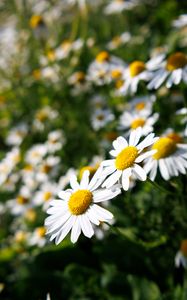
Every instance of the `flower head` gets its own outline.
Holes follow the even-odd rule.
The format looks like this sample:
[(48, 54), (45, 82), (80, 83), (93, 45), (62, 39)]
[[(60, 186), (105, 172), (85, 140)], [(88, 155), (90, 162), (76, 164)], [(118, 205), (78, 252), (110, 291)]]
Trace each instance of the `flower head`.
[(97, 203), (108, 200), (112, 199), (120, 193), (120, 189), (118, 187), (114, 187), (112, 190), (106, 189), (98, 189), (104, 179), (99, 176), (102, 170), (100, 167), (98, 170), (89, 182), (89, 171), (84, 171), (80, 184), (78, 183), (76, 175), (70, 178), (70, 183), (71, 189), (66, 190), (59, 193), (60, 200), (54, 200), (50, 202), (52, 207), (48, 209), (47, 213), (51, 215), (46, 219), (45, 224), (47, 228), (47, 233), (51, 235), (51, 240), (55, 239), (56, 244), (59, 244), (71, 230), (71, 240), (74, 244), (77, 241), (82, 231), (85, 236), (89, 238), (93, 236), (94, 232), (92, 224), (99, 225), (101, 221), (104, 222), (112, 219), (113, 215), (105, 209), (99, 206)]

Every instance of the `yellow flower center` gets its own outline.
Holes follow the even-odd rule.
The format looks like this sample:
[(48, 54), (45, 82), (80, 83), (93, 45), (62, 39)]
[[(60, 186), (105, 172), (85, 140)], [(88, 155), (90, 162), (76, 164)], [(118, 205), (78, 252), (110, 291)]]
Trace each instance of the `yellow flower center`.
[(28, 198), (21, 196), (23, 195), (18, 195), (18, 197), (16, 199), (18, 204), (23, 205), (28, 203)]
[(180, 252), (181, 251), (183, 255), (187, 257), (187, 240), (182, 240), (180, 248)]
[(45, 201), (47, 201), (52, 197), (52, 193), (48, 191), (44, 193), (43, 197)]
[(123, 170), (132, 166), (134, 162), (138, 155), (138, 151), (136, 147), (132, 146), (128, 146), (120, 152), (117, 156), (115, 161), (115, 165), (118, 170)]
[(90, 173), (90, 177), (91, 179), (97, 170), (99, 166), (99, 164), (98, 164), (94, 166), (86, 166), (80, 169), (79, 174), (79, 178), (81, 179), (84, 172), (84, 171), (88, 170)]
[(46, 231), (45, 227), (40, 227), (36, 228), (36, 234), (40, 237), (44, 237), (46, 232)]
[(39, 80), (41, 77), (41, 71), (39, 69), (35, 69), (34, 71), (33, 69), (32, 76), (35, 78), (33, 79)]
[(120, 79), (122, 75), (122, 73), (119, 69), (115, 69), (111, 71), (111, 75), (113, 79)]
[(172, 71), (177, 69), (179, 68), (183, 68), (187, 63), (187, 56), (181, 52), (177, 52), (177, 53), (170, 55), (167, 61), (166, 68), (168, 71)]
[(33, 15), (30, 20), (30, 27), (34, 29), (35, 28), (39, 26), (40, 25), (44, 24), (42, 17), (39, 15)]
[(124, 82), (123, 80), (117, 80), (115, 83), (116, 90), (117, 89), (119, 89), (123, 86)]
[(54, 61), (55, 59), (55, 54), (54, 50), (49, 50), (47, 53), (47, 57), (49, 60), (50, 61)]
[(178, 143), (182, 143), (183, 141), (182, 137), (178, 134), (174, 132), (172, 132), (168, 134), (167, 137), (171, 139), (175, 142)]
[(135, 105), (135, 109), (139, 111), (144, 109), (145, 107), (145, 102), (140, 102)]
[(107, 132), (104, 134), (104, 138), (105, 138), (109, 141), (114, 141), (118, 136), (117, 132), (113, 131), (109, 132)]
[(6, 102), (6, 98), (2, 95), (0, 95), (0, 105), (4, 104)]
[(83, 83), (85, 79), (85, 75), (84, 72), (80, 72), (82, 71), (76, 73), (76, 81), (80, 83)]
[(17, 231), (19, 232), (16, 232), (15, 236), (15, 240), (17, 243), (21, 243), (25, 241), (26, 239), (26, 233), (22, 231)]
[(136, 76), (142, 72), (146, 69), (145, 64), (144, 62), (140, 61), (135, 61), (131, 63), (129, 67), (130, 71), (130, 73), (131, 77), (135, 77)]
[(103, 51), (101, 52), (96, 56), (96, 60), (98, 63), (102, 63), (108, 61), (109, 61), (110, 57), (108, 52), (107, 51)]
[(28, 165), (25, 166), (23, 170), (26, 171), (33, 171), (33, 166), (28, 164)]
[(25, 214), (26, 221), (27, 220), (30, 222), (34, 222), (36, 219), (36, 211), (33, 209), (31, 208), (27, 210)]
[(138, 128), (139, 127), (143, 127), (145, 123), (145, 120), (141, 118), (137, 118), (139, 119), (135, 119), (131, 124), (131, 128), (134, 129)]
[(61, 45), (61, 48), (66, 51), (68, 51), (71, 47), (72, 44), (71, 41), (68, 40), (64, 40)]
[(41, 110), (42, 111), (38, 111), (36, 115), (36, 119), (37, 119), (42, 122), (46, 121), (48, 117), (48, 112)]
[(52, 167), (49, 165), (46, 164), (42, 166), (41, 171), (42, 172), (47, 174), (51, 171)]
[(120, 44), (122, 43), (122, 40), (120, 36), (116, 36), (112, 39), (112, 43), (117, 47), (121, 45)]
[(79, 190), (77, 191), (71, 195), (68, 204), (70, 212), (74, 215), (79, 215), (83, 214), (87, 210), (90, 205), (92, 201), (93, 197), (92, 193), (88, 190)]
[(162, 137), (157, 141), (156, 141), (154, 145), (152, 147), (153, 150), (157, 150), (157, 151), (153, 156), (153, 158), (157, 160), (168, 157), (169, 156), (175, 152), (177, 148), (176, 146), (176, 142), (173, 140), (167, 137)]

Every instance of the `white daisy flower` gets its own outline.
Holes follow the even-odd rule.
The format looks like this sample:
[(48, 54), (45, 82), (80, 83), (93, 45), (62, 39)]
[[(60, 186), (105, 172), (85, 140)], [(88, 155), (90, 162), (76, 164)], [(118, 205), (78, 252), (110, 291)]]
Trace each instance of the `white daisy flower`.
[(128, 43), (131, 38), (131, 34), (128, 32), (123, 32), (121, 35), (117, 36), (116, 36), (107, 44), (107, 48), (110, 50), (114, 50), (127, 43)]
[(182, 264), (183, 268), (185, 268), (186, 270), (187, 266), (187, 240), (182, 240), (180, 247), (180, 249), (177, 253), (175, 257), (175, 265), (178, 269)]
[(181, 124), (185, 124), (184, 135), (185, 136), (187, 136), (187, 108), (185, 107), (181, 109), (176, 112), (177, 115), (182, 116), (181, 123)]
[(96, 131), (104, 127), (105, 125), (114, 120), (115, 116), (114, 115), (111, 111), (110, 109), (99, 109), (95, 111), (91, 117), (91, 120), (92, 126)]
[(133, 7), (138, 4), (136, 2), (138, 1), (126, 0), (127, 1), (121, 0), (113, 0), (105, 7), (104, 12), (105, 14), (110, 15), (108, 14), (113, 14), (120, 13), (125, 10), (129, 10), (133, 8)]
[(45, 227), (41, 226), (42, 227), (37, 227), (31, 235), (29, 236), (28, 241), (28, 245), (33, 246), (37, 246), (41, 248), (45, 246), (44, 245), (47, 243), (46, 236), (45, 238), (46, 231)]
[(88, 71), (87, 80), (99, 85), (109, 84), (110, 83), (112, 79), (111, 76), (111, 72), (113, 69), (125, 67), (125, 63), (122, 60), (115, 56), (111, 56), (107, 51), (102, 51), (97, 55), (95, 60), (91, 63), (88, 69)]
[(92, 224), (99, 225), (101, 221), (105, 222), (113, 218), (113, 216), (110, 212), (103, 208), (98, 205), (98, 203), (104, 201), (109, 200), (115, 197), (120, 193), (120, 189), (117, 187), (111, 190), (103, 189), (98, 189), (102, 182), (104, 178), (100, 178), (101, 167), (92, 178), (89, 183), (89, 171), (85, 171), (82, 177), (80, 184), (77, 181), (77, 176), (72, 176), (70, 180), (71, 189), (66, 190), (59, 193), (59, 197), (63, 200), (55, 200), (51, 201), (51, 208), (48, 209), (47, 213), (51, 215), (45, 221), (45, 225), (47, 228), (47, 234), (51, 235), (50, 241), (51, 240), (55, 239), (55, 243), (59, 244), (71, 230), (71, 240), (74, 244), (77, 241), (82, 231), (85, 236), (89, 238), (93, 236), (94, 232)]
[(67, 58), (70, 54), (72, 52), (76, 52), (80, 50), (83, 46), (84, 43), (82, 39), (78, 39), (74, 41), (73, 42), (69, 40), (64, 40), (58, 48), (56, 48), (55, 52), (55, 56), (57, 60), (59, 60)]
[(138, 88), (138, 85), (140, 81), (149, 81), (152, 77), (152, 71), (148, 69), (147, 64), (146, 64), (142, 61), (134, 61), (128, 66), (124, 72), (123, 77), (124, 83), (119, 90), (120, 93), (124, 95), (131, 94), (137, 93), (136, 92)]
[(159, 115), (158, 113), (154, 113), (153, 115), (147, 117), (147, 116), (142, 114), (136, 113), (131, 113), (127, 111), (126, 111), (121, 115), (120, 120), (120, 126), (119, 124), (120, 129), (125, 130), (129, 130), (125, 133), (128, 134), (133, 130), (139, 127), (141, 127), (142, 131), (142, 135), (146, 136), (148, 133), (153, 132), (154, 129), (153, 126), (156, 122), (158, 119)]
[(47, 152), (47, 148), (46, 145), (42, 144), (38, 144), (36, 145), (35, 145), (28, 150), (26, 154), (25, 160), (28, 164), (35, 165), (39, 164), (43, 159)]
[(161, 55), (151, 58), (146, 64), (142, 61), (135, 61), (131, 62), (124, 72), (123, 77), (123, 83), (119, 89), (119, 93), (123, 95), (131, 94), (131, 95), (136, 93), (138, 88), (138, 85), (140, 81), (144, 81), (146, 82), (152, 79), (153, 75), (153, 71), (163, 59), (166, 56)]
[(46, 182), (41, 185), (39, 190), (37, 191), (33, 197), (33, 204), (37, 206), (43, 205), (43, 210), (46, 210), (49, 206), (49, 202), (53, 199), (56, 194), (57, 189), (57, 185), (54, 183), (50, 182)]
[(166, 87), (170, 89), (173, 84), (178, 85), (183, 80), (186, 84), (187, 82), (187, 55), (181, 52), (177, 52), (175, 53), (170, 55), (167, 59), (160, 62), (158, 64), (156, 68), (157, 69), (154, 74), (152, 79), (148, 85), (148, 89), (158, 89), (166, 80)]
[(65, 143), (65, 138), (63, 132), (60, 130), (53, 130), (55, 131), (51, 131), (48, 135), (46, 143), (47, 149), (47, 150), (49, 153), (53, 153), (57, 151), (61, 150), (62, 147)]
[(125, 109), (129, 111), (130, 112), (134, 111), (136, 113), (143, 116), (149, 116), (152, 112), (153, 105), (156, 99), (156, 96), (154, 95), (150, 95), (146, 96), (139, 96), (132, 99), (126, 104)]
[(173, 24), (173, 26), (177, 28), (181, 28), (187, 26), (187, 14), (183, 14), (179, 16), (178, 19), (174, 20), (172, 24)]
[(110, 150), (110, 154), (115, 158), (103, 161), (101, 165), (104, 167), (101, 176), (109, 176), (104, 182), (102, 186), (108, 188), (110, 188), (120, 180), (123, 188), (126, 192), (129, 188), (130, 178), (132, 176), (142, 181), (145, 181), (147, 176), (144, 170), (139, 164), (144, 160), (151, 155), (156, 152), (155, 150), (147, 151), (142, 151), (146, 148), (154, 143), (157, 138), (154, 138), (154, 133), (149, 134), (143, 141), (139, 143), (142, 131), (140, 127), (130, 133), (129, 143), (121, 136), (116, 139), (113, 143), (114, 150)]
[(147, 159), (144, 168), (147, 174), (150, 173), (149, 177), (150, 177), (151, 180), (154, 180), (157, 174), (157, 169), (159, 168), (161, 175), (165, 180), (169, 180), (172, 176), (177, 176), (180, 174), (178, 173), (186, 174), (187, 164), (187, 144), (181, 144), (177, 143), (175, 139), (168, 136), (165, 136), (161, 137), (156, 141), (152, 147), (152, 150), (157, 150), (157, 152)]
[(22, 123), (15, 127), (10, 130), (8, 135), (6, 139), (7, 146), (8, 145), (19, 146), (22, 142), (28, 131), (28, 126), (24, 123)]

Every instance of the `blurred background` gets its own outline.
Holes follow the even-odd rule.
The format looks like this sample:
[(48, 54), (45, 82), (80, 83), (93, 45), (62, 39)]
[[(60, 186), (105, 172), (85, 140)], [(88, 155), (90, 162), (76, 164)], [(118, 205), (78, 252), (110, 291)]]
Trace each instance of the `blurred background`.
[[(184, 260), (187, 255), (187, 249), (186, 178), (184, 174), (165, 183), (159, 176), (158, 181), (168, 193), (161, 192), (148, 182), (144, 183), (137, 182), (130, 190), (107, 204), (115, 217), (114, 224), (101, 224), (92, 240), (82, 236), (74, 246), (67, 237), (58, 247), (45, 235), (44, 223), (49, 202), (62, 189), (68, 187), (70, 175), (75, 173), (80, 177), (86, 166), (93, 174), (101, 161), (107, 156), (113, 141), (119, 134), (118, 119), (131, 96), (120, 96), (116, 91), (121, 83), (116, 76), (108, 82), (101, 71), (94, 73), (91, 67), (99, 53), (107, 53), (120, 59), (125, 64), (139, 60), (146, 61), (156, 54), (164, 52), (169, 53), (180, 51), (186, 53), (187, 41), (187, 21), (178, 18), (187, 11), (187, 2), (174, 0), (111, 1), (103, 0), (1, 0), (0, 5), (0, 197), (0, 300), (44, 300), (50, 294), (51, 300), (72, 299), (87, 300), (91, 299), (104, 300), (172, 300), (187, 299), (187, 283), (185, 269), (185, 263), (176, 265), (175, 260), (177, 253), (182, 253)], [(169, 124), (179, 131), (184, 127), (183, 116), (176, 116), (175, 112), (186, 105), (187, 90), (185, 86), (168, 89), (161, 87), (158, 91), (151, 93), (141, 84), (136, 94), (148, 97), (152, 94), (158, 98), (153, 110), (161, 115), (159, 121), (155, 126), (156, 134), (161, 134)]]

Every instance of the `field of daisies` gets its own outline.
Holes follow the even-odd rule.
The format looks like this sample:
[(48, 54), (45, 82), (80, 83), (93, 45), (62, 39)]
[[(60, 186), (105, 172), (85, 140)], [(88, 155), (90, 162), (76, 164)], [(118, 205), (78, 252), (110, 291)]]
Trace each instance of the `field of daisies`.
[(7, 300), (187, 300), (187, 294), (187, 120), (187, 1), (166, 0), (1, 0), (0, 5), (0, 213), (0, 299)]

